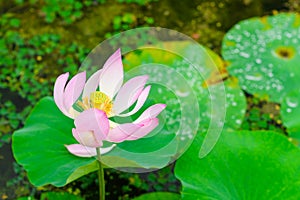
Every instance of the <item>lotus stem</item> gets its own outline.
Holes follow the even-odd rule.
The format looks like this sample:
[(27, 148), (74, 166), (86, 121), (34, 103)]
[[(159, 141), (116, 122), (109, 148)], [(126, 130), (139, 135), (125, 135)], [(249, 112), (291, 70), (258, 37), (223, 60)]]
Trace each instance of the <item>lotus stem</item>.
[(105, 200), (105, 187), (104, 172), (103, 167), (101, 161), (101, 159), (100, 148), (96, 148), (97, 154), (97, 159), (99, 168), (98, 171), (98, 176), (99, 192), (99, 200)]

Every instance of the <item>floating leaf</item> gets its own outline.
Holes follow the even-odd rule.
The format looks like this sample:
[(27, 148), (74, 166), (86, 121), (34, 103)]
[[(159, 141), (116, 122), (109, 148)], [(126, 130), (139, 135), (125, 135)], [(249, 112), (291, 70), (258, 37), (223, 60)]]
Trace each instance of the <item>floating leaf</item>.
[(283, 122), (283, 125), (288, 128), (287, 129), (288, 132), (291, 137), (300, 140), (300, 117), (299, 119), (300, 113), (300, 95), (299, 90), (297, 90), (292, 92), (291, 92), (285, 96), (281, 105), (281, 114)]
[(94, 158), (89, 158), (83, 159), (70, 154), (63, 145), (68, 144), (76, 143), (75, 139), (73, 138), (71, 130), (73, 127), (73, 121), (61, 113), (56, 106), (52, 98), (46, 97), (39, 102), (25, 122), (25, 127), (17, 131), (13, 134), (13, 143), (12, 145), (14, 156), (19, 164), (23, 165), (28, 173), (28, 176), (31, 183), (37, 186), (48, 184), (52, 184), (56, 186), (62, 186), (66, 184), (69, 176), (77, 169), (83, 166), (88, 165), (94, 161)]
[(242, 21), (233, 27), (224, 37), (222, 45), (222, 55), (228, 64), (228, 69), (231, 75), (238, 77), (241, 86), (248, 92), (259, 96), (263, 98), (268, 98), (273, 101), (277, 102), (281, 102), (283, 96), (293, 90), (297, 87), (300, 70), (297, 66), (300, 61), (300, 41), (299, 37), (300, 25), (300, 18), (298, 14), (294, 13), (283, 13), (274, 16), (270, 16), (259, 18), (254, 18)]
[[(166, 124), (172, 130), (177, 131), (176, 136), (183, 145), (186, 145), (181, 141), (192, 139), (196, 131), (189, 132), (195, 128), (195, 120), (199, 120), (199, 127), (198, 132), (205, 134), (209, 131), (214, 131), (220, 129), (215, 126), (225, 126), (226, 129), (235, 129), (239, 128), (243, 119), (246, 108), (246, 99), (235, 79), (229, 79), (224, 82), (225, 86), (224, 89), (223, 81), (227, 76), (224, 62), (217, 54), (205, 48), (199, 49), (187, 42), (174, 41), (172, 42), (165, 42), (158, 48), (153, 48), (149, 47), (128, 53), (124, 59), (124, 66), (126, 70), (134, 75), (145, 74), (149, 74), (150, 82), (161, 83), (161, 85), (157, 84), (152, 90), (155, 97), (159, 102), (165, 102), (169, 111), (166, 112)], [(217, 133), (212, 133), (210, 141), (204, 148), (206, 153), (209, 151), (214, 140), (218, 138)], [(175, 49), (183, 54), (179, 55), (165, 49)], [(180, 126), (180, 122), (183, 124), (184, 130), (177, 130)], [(198, 116), (196, 109), (198, 104), (200, 109)], [(189, 55), (190, 60), (182, 56), (182, 55)], [(197, 62), (198, 68), (192, 64)], [(183, 118), (187, 122), (179, 121)]]
[(202, 159), (198, 158), (199, 147), (202, 141), (200, 137), (197, 137), (191, 147), (177, 162), (175, 168), (175, 174), (180, 180), (183, 186), (182, 193), (183, 200), (210, 199), (234, 200), (255, 199), (263, 200), (276, 199), (292, 199), (296, 200), (300, 198), (300, 178), (296, 175), (300, 173), (300, 159), (300, 150), (288, 141), (286, 137), (278, 133), (270, 131), (248, 131), (232, 132), (223, 132), (218, 142), (209, 155)]

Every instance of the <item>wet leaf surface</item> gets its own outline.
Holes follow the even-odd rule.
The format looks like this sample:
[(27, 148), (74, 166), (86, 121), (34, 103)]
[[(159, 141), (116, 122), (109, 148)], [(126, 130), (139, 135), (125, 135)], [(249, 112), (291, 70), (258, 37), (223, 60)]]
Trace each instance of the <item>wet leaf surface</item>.
[(283, 96), (296, 88), (300, 71), (298, 64), (300, 61), (300, 39), (299, 35), (300, 27), (300, 18), (298, 14), (294, 13), (281, 13), (281, 14), (259, 18), (253, 18), (242, 21), (235, 25), (225, 36), (222, 43), (222, 55), (228, 65), (228, 70), (230, 74), (237, 77), (242, 88), (252, 94), (258, 95), (262, 98), (268, 99), (275, 102), (281, 102)]
[(299, 105), (300, 95), (299, 90), (295, 90), (286, 95), (283, 100), (280, 111), (282, 116), (284, 126), (287, 128), (287, 131), (290, 137), (297, 139), (299, 142), (300, 140), (300, 117), (299, 119), (300, 113), (300, 103)]
[(175, 175), (179, 178), (183, 185), (182, 196), (182, 200), (203, 199), (242, 200), (251, 199), (255, 200), (284, 199), (291, 199), (296, 200), (300, 198), (299, 185), (300, 187), (300, 179), (296, 174), (300, 173), (299, 164), (300, 150), (288, 141), (283, 135), (270, 131), (244, 131), (236, 132), (226, 131), (221, 134), (220, 139), (209, 155), (202, 159), (199, 159), (198, 154), (201, 138), (197, 137), (189, 150), (177, 161), (175, 169)]

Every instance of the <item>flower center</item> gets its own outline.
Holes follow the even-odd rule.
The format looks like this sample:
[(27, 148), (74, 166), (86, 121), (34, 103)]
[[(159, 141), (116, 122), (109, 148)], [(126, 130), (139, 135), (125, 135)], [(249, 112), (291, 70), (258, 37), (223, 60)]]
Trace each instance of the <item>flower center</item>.
[(103, 111), (109, 116), (112, 114), (112, 105), (113, 105), (109, 97), (105, 94), (99, 91), (97, 91), (90, 94), (90, 100), (92, 107), (96, 108)]
[(112, 109), (113, 105), (111, 100), (105, 93), (98, 91), (94, 91), (96, 92), (91, 93), (90, 97), (90, 101), (89, 102), (87, 97), (82, 98), (82, 101), (78, 101), (77, 104), (81, 109), (86, 110), (90, 108), (96, 108), (105, 112), (108, 117), (112, 116)]

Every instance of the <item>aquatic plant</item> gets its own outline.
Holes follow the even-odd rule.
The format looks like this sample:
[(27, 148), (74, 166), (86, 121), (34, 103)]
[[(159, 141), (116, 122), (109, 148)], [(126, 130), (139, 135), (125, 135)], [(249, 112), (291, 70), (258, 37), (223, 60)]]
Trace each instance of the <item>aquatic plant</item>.
[[(137, 169), (159, 169), (174, 161), (174, 157), (184, 152), (187, 146), (180, 146), (180, 141), (194, 140), (192, 145), (174, 165), (176, 176), (182, 184), (181, 194), (158, 192), (146, 194), (134, 199), (202, 199), (206, 198), (223, 199), (299, 199), (299, 179), (295, 174), (299, 173), (299, 152), (300, 114), (298, 79), (300, 74), (297, 67), (299, 60), (299, 15), (294, 13), (282, 13), (273, 16), (257, 17), (239, 22), (227, 33), (223, 41), (222, 54), (224, 60), (208, 49), (203, 48), (199, 53), (193, 46), (182, 41), (165, 40), (162, 44), (161, 49), (173, 48), (192, 57), (194, 62), (176, 54), (152, 48), (151, 43), (145, 45), (149, 35), (142, 34), (131, 40), (131, 45), (144, 45), (145, 49), (128, 52), (123, 57), (124, 70), (129, 73), (136, 66), (147, 65), (144, 70), (136, 72), (142, 83), (133, 86), (139, 86), (132, 104), (124, 106), (124, 110), (118, 107), (117, 92), (121, 93), (122, 82), (117, 78), (113, 81), (101, 76), (101, 71), (97, 71), (86, 81), (84, 71), (77, 74), (78, 58), (82, 58), (86, 51), (75, 44), (63, 44), (63, 38), (54, 34), (44, 34), (31, 38), (15, 31), (22, 25), (22, 20), (7, 15), (1, 19), (0, 44), (2, 48), (0, 87), (16, 93), (35, 106), (22, 129), (16, 131), (13, 136), (13, 151), (18, 162), (26, 169), (30, 180), (36, 187), (51, 184), (55, 186), (63, 186), (91, 172), (98, 171), (100, 166), (96, 155), (104, 168)], [(222, 15), (213, 14), (221, 8), (226, 10), (233, 5), (231, 1), (207, 2), (197, 5), (197, 10), (202, 11), (213, 28), (208, 29), (201, 18), (188, 23), (198, 30), (194, 36), (201, 41), (207, 36), (214, 47), (222, 37), (223, 31), (235, 22)], [(69, 25), (82, 17), (84, 8), (93, 5), (97, 1), (82, 1), (72, 0), (69, 6), (57, 1), (45, 1), (39, 13), (50, 23)], [(158, 132), (143, 132), (142, 138), (134, 137), (137, 133), (123, 128), (113, 131), (118, 126), (125, 125), (134, 129), (141, 125), (137, 120), (151, 105), (163, 102), (168, 105), (155, 121)], [(127, 11), (111, 18), (111, 31), (106, 36), (141, 25), (150, 25), (159, 21), (159, 16), (142, 17)], [(6, 101), (0, 104), (2, 130), (10, 132), (23, 125), (24, 114), (14, 114), (20, 111), (12, 102)], [(82, 199), (67, 193), (43, 193), (41, 198)], [(203, 154), (199, 154), (209, 130), (218, 133), (209, 138), (209, 143), (217, 142), (214, 149), (206, 148)], [(54, 98), (50, 97), (40, 98), (50, 94), (54, 80), (53, 75), (68, 71), (73, 78), (68, 82), (69, 74), (63, 74), (57, 79)], [(160, 71), (163, 65), (168, 66), (172, 71), (181, 75), (173, 80)], [(156, 175), (150, 176), (153, 183), (160, 182), (156, 187), (144, 186), (145, 191), (153, 190), (158, 191), (163, 183)], [(161, 78), (177, 86), (170, 89), (152, 83)], [(146, 5), (154, 1), (136, 0), (118, 0), (119, 4), (125, 2)], [(142, 188), (138, 178), (127, 175), (128, 183)], [(262, 5), (260, 1), (237, 2), (246, 6)], [(1, 132), (1, 141), (9, 143), (10, 137)], [(106, 86), (121, 87), (111, 92), (101, 89)], [(53, 64), (61, 66), (62, 69), (46, 70)], [(213, 99), (220, 99), (221, 106), (216, 108)], [(181, 120), (177, 117), (182, 113), (190, 116)], [(244, 17), (249, 15), (245, 12), (236, 12)], [(194, 67), (195, 62), (199, 68), (200, 74)], [(255, 14), (261, 15), (260, 6)], [(140, 76), (147, 73), (149, 79)], [(191, 131), (191, 127), (197, 127), (197, 131)], [(121, 192), (129, 190), (125, 185)], [(152, 85), (145, 87), (146, 80)], [(95, 182), (84, 180), (94, 186)], [(104, 83), (98, 89), (101, 79)], [(217, 132), (218, 124), (222, 132)], [(231, 17), (238, 21), (240, 17)], [(165, 106), (158, 106), (161, 111)], [(7, 98), (2, 94), (1, 100)], [(119, 112), (111, 112), (119, 108)], [(183, 101), (183, 107), (178, 106)], [(195, 112), (199, 108), (199, 113)]]
[[(102, 69), (94, 73), (85, 84), (85, 71), (74, 76), (67, 85), (68, 73), (60, 75), (55, 82), (54, 91), (54, 102), (61, 112), (68, 117), (74, 120), (75, 128), (72, 128), (74, 138), (81, 144), (71, 144), (74, 142), (64, 142), (75, 140), (71, 137), (71, 132), (66, 132), (57, 134), (55, 146), (59, 147), (58, 151), (62, 151), (63, 145), (72, 154), (81, 157), (97, 157), (99, 172), (99, 183), (100, 199), (105, 199), (104, 179), (101, 155), (110, 151), (117, 145), (113, 144), (108, 147), (101, 148), (104, 141), (115, 143), (119, 143), (125, 140), (136, 140), (143, 137), (157, 127), (159, 123), (157, 116), (165, 107), (165, 104), (155, 104), (147, 109), (132, 123), (128, 123), (118, 124), (107, 117), (120, 116), (126, 117), (133, 115), (142, 107), (146, 100), (150, 90), (150, 86), (144, 87), (148, 76), (138, 76), (131, 79), (122, 86), (123, 78), (123, 68), (120, 50), (117, 50), (107, 61)], [(72, 127), (72, 121), (60, 115), (57, 110), (53, 112), (53, 99), (49, 98), (45, 98), (34, 108), (38, 110), (32, 113), (27, 120), (24, 128), (14, 134), (13, 145), (15, 157), (20, 163), (25, 164), (25, 169), (34, 169), (37, 162), (42, 163), (48, 163), (52, 158), (46, 157), (42, 155), (34, 155), (44, 160), (28, 159), (21, 150), (24, 146), (20, 144), (24, 139), (29, 140), (29, 143), (36, 143), (41, 136), (46, 141), (50, 139), (47, 135), (47, 131), (59, 132), (59, 126), (65, 130)], [(72, 181), (87, 173), (82, 173), (83, 169), (90, 171), (90, 165), (83, 167), (89, 160), (83, 160), (74, 166), (74, 162), (80, 161), (75, 157), (61, 152), (58, 156), (63, 156), (70, 162), (57, 163), (53, 165), (55, 171), (60, 167), (61, 169), (67, 167), (69, 171), (67, 176), (61, 178), (59, 174), (53, 178), (46, 174), (43, 178), (40, 170), (33, 170), (34, 175), (30, 176), (35, 184), (43, 184), (43, 181), (53, 181), (53, 184), (59, 185), (66, 181)], [(39, 144), (31, 148), (26, 154), (31, 154), (34, 149), (39, 148)], [(122, 113), (133, 105), (136, 101), (135, 107), (130, 112)], [(74, 178), (72, 174), (76, 168), (81, 168)], [(52, 104), (51, 112), (43, 112), (49, 108)], [(42, 115), (43, 117), (38, 120), (33, 119)], [(47, 155), (47, 149), (41, 153)], [(76, 102), (78, 111), (73, 106)], [(126, 165), (126, 161), (119, 166)], [(81, 101), (78, 99), (82, 93)], [(96, 91), (99, 86), (100, 91)], [(46, 120), (54, 118), (53, 120)]]
[(270, 101), (274, 102), (281, 103), (281, 113), (283, 123), (286, 127), (290, 137), (297, 140), (294, 142), (298, 145), (300, 125), (298, 118), (299, 106), (299, 92), (298, 85), (300, 73), (298, 66), (300, 56), (299, 53), (299, 35), (300, 27), (299, 23), (300, 19), (299, 14), (295, 13), (281, 13), (273, 16), (267, 16), (260, 18), (255, 18), (244, 20), (233, 27), (226, 35), (223, 40), (222, 53), (227, 63), (229, 73), (238, 78), (242, 88), (248, 92)]
[(248, 92), (270, 100), (276, 102), (282, 102), (283, 96), (296, 88), (300, 71), (297, 66), (299, 62), (299, 47), (300, 41), (298, 35), (300, 30), (299, 15), (295, 13), (281, 13), (281, 14), (259, 18), (258, 17), (241, 21), (226, 33), (222, 43), (222, 55), (227, 63), (229, 73), (239, 78), (240, 86)]
[[(191, 147), (176, 163), (175, 173), (183, 185), (182, 194), (182, 200), (213, 198), (211, 199), (275, 199), (298, 199), (300, 196), (299, 189), (299, 177), (295, 176), (299, 171), (300, 162), (298, 158), (300, 154), (299, 148), (290, 143), (286, 137), (275, 132), (269, 131), (224, 131), (219, 141), (212, 152), (206, 157), (202, 159), (196, 159), (200, 144), (202, 139), (198, 137), (194, 140), (194, 144)], [(192, 162), (194, 164), (186, 164)]]

